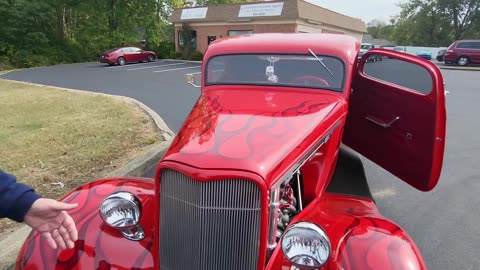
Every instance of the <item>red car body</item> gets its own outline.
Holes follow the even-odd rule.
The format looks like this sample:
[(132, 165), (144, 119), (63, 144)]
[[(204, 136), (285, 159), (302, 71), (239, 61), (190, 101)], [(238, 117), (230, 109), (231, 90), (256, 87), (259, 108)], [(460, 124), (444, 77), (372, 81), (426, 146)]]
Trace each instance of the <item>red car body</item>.
[[(421, 254), (410, 236), (395, 223), (382, 216), (368, 190), (362, 194), (350, 193), (337, 188), (352, 185), (367, 185), (362, 164), (356, 153), (340, 145), (345, 144), (419, 190), (428, 191), (436, 186), (442, 166), (446, 119), (443, 80), (437, 65), (417, 57), (384, 49), (373, 49), (367, 52), (357, 65), (358, 41), (342, 34), (286, 34), (260, 34), (222, 39), (211, 43), (205, 54), (202, 68), (201, 95), (157, 167), (154, 179), (134, 178), (110, 178), (93, 181), (71, 191), (62, 200), (79, 203), (79, 207), (71, 212), (79, 230), (79, 238), (74, 249), (58, 252), (48, 248), (45, 240), (37, 233), (30, 233), (19, 254), (15, 269), (326, 269), (426, 269)], [(282, 247), (284, 235), (274, 235), (299, 222), (306, 222), (321, 227), (329, 239), (330, 254), (322, 266), (314, 268), (296, 266), (285, 255)], [(128, 191), (140, 200), (142, 214), (138, 223), (144, 229), (145, 237), (137, 241), (127, 240), (119, 231), (108, 226), (99, 215), (99, 207), (105, 197), (117, 191)], [(388, 62), (395, 58), (422, 68), (431, 80), (430, 92), (424, 94), (365, 75), (366, 65)], [(291, 85), (276, 81), (272, 75), (287, 76), (296, 73), (295, 62), (305, 60), (326, 75), (323, 64), (332, 71), (332, 78), (313, 78), (319, 85), (312, 86), (305, 81), (313, 76), (305, 74), (290, 81)], [(253, 83), (257, 78), (238, 83), (228, 77), (254, 71), (253, 63), (255, 59), (272, 61), (266, 67), (269, 83)], [(292, 205), (299, 205), (287, 222), (280, 221), (277, 210), (287, 211)], [(252, 67), (248, 70), (245, 66), (229, 67), (235, 58), (242, 59), (247, 55), (254, 56), (244, 63)], [(389, 58), (382, 62), (365, 63), (370, 54), (378, 54)], [(282, 61), (291, 61), (290, 70), (282, 75), (278, 69)], [(285, 183), (281, 196), (286, 199), (279, 202), (274, 193), (280, 183)], [(293, 190), (287, 197), (287, 186), (291, 183)], [(269, 67), (273, 62), (277, 71)]]
[(157, 55), (152, 51), (146, 51), (136, 47), (118, 47), (120, 48), (115, 48), (107, 51), (101, 54), (100, 59), (99, 58), (100, 63), (106, 63), (110, 65), (118, 64), (119, 65), (123, 65), (127, 63), (134, 63), (146, 61), (151, 62), (157, 60)]

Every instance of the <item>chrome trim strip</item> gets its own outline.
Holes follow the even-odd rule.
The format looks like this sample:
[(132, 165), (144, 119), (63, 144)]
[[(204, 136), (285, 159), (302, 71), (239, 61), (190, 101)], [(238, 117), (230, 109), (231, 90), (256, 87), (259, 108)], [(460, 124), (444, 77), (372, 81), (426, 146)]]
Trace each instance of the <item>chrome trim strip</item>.
[(339, 125), (342, 120), (339, 120), (328, 130), (326, 134), (322, 137), (303, 155), (280, 179), (274, 186), (277, 185), (281, 185), (279, 184), (285, 183), (292, 178), (296, 171), (300, 169), (316, 152), (323, 144), (327, 142), (331, 134)]

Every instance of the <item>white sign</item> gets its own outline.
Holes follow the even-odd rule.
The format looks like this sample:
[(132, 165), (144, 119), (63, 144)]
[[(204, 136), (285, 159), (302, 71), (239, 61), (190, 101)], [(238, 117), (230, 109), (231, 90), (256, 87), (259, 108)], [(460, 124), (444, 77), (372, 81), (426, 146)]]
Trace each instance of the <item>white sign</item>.
[(284, 2), (276, 2), (274, 3), (250, 4), (251, 5), (241, 5), (238, 17), (245, 17), (266, 16), (277, 16), (281, 15), (283, 7)]
[(202, 8), (197, 8), (183, 9), (182, 11), (181, 18), (182, 20), (187, 19), (201, 19), (205, 18), (207, 13), (208, 7), (200, 7)]

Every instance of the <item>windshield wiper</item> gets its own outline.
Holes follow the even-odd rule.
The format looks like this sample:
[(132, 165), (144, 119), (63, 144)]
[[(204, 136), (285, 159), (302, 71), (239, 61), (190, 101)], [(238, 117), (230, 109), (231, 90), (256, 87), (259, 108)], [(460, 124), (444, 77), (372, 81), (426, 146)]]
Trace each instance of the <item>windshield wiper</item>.
[(323, 67), (332, 75), (333, 78), (334, 76), (334, 75), (323, 62), (322, 60), (318, 58), (314, 52), (309, 48), (308, 50), (310, 54), (314, 56), (318, 62), (320, 62)]

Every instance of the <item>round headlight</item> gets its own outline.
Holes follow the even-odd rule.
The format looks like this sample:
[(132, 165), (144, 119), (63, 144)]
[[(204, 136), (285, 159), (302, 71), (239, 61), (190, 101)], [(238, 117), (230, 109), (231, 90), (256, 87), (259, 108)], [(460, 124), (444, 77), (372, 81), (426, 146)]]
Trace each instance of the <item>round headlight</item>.
[(132, 193), (126, 192), (120, 191), (122, 192), (111, 193), (108, 197), (104, 199), (100, 206), (99, 211), (103, 220), (109, 225), (117, 229), (125, 229), (132, 228), (136, 226), (140, 218), (141, 209), (141, 205), (139, 201)]
[(281, 241), (282, 249), (284, 256), (293, 264), (299, 266), (321, 267), (327, 260), (330, 254), (330, 242), (325, 232), (318, 226), (309, 222), (299, 222), (290, 226), (285, 232)]

